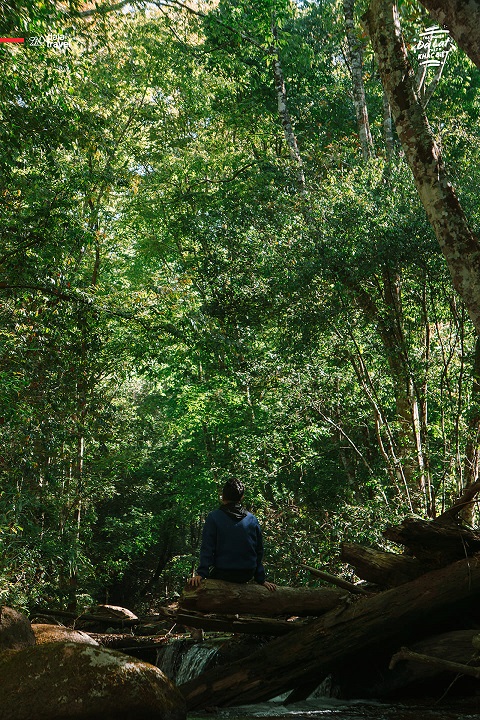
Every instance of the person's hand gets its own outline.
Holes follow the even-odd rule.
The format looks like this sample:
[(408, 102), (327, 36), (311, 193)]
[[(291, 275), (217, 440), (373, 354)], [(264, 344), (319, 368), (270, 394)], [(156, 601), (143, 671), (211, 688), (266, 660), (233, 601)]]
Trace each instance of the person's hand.
[(192, 577), (187, 580), (187, 584), (195, 588), (199, 587), (204, 578), (200, 575), (195, 575), (197, 576)]
[(272, 592), (276, 590), (277, 588), (276, 584), (266, 581), (263, 584), (263, 586), (267, 588), (268, 590)]

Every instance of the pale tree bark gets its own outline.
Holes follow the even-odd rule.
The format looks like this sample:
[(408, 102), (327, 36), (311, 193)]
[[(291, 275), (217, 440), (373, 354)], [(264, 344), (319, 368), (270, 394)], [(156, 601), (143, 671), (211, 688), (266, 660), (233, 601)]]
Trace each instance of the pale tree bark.
[(392, 119), (391, 110), (389, 100), (387, 95), (384, 90), (383, 95), (383, 131), (387, 162), (393, 159), (394, 153), (394, 141)]
[(410, 486), (413, 487), (413, 476), (417, 476), (417, 486), (425, 503), (425, 510), (428, 517), (432, 517), (434, 510), (434, 505), (431, 493), (431, 485), (426, 472), (417, 388), (414, 377), (410, 368), (402, 302), (401, 287), (401, 277), (399, 272), (392, 272), (384, 267), (383, 274), (383, 285), (388, 324), (386, 330), (384, 341), (393, 380), (396, 385), (395, 393), (397, 413), (400, 423), (400, 440), (405, 469)]
[[(277, 96), (278, 112), (283, 129), (285, 138), (290, 156), (296, 168), (297, 184), (300, 192), (306, 193), (306, 185), (302, 158), (299, 149), (290, 114), (288, 109), (286, 88), (278, 48), (274, 46), (271, 49), (273, 60), (273, 68), (275, 87)], [(277, 41), (278, 35), (278, 29), (273, 24), (272, 29), (273, 38)]]
[(477, 66), (480, 67), (480, 2), (476, 0), (420, 0), (421, 4), (427, 9), (439, 26), (447, 28), (457, 43)]
[(476, 330), (480, 333), (480, 243), (471, 230), (446, 172), (440, 149), (432, 135), (422, 104), (414, 88), (414, 74), (407, 57), (400, 26), (397, 8), (391, 0), (372, 0), (366, 19), (385, 90), (389, 98), (393, 116), (406, 159), (412, 171), (417, 189), (448, 265), (454, 286), (464, 302)]
[(354, 0), (343, 0), (346, 36), (348, 45), (352, 83), (353, 99), (358, 128), (358, 132), (364, 160), (368, 160), (373, 156), (374, 150), (373, 141), (370, 129), (368, 111), (366, 103), (363, 79), (363, 48), (355, 30), (354, 15)]

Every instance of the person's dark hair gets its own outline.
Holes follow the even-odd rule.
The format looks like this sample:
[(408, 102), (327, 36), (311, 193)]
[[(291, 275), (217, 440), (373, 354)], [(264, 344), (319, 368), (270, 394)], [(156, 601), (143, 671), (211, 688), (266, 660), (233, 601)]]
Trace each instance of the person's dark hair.
[(242, 482), (241, 482), (235, 478), (230, 478), (225, 484), (223, 488), (222, 493), (223, 499), (229, 502), (236, 502), (240, 501), (244, 494), (245, 488)]

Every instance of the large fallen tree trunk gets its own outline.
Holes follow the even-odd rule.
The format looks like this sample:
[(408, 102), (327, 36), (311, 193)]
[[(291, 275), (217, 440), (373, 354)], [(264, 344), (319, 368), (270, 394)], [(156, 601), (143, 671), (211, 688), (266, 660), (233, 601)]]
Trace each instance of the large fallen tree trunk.
[(306, 684), (316, 679), (320, 680), (343, 662), (362, 652), (378, 649), (397, 651), (399, 645), (410, 641), (422, 632), (426, 633), (439, 619), (439, 615), (451, 610), (456, 604), (467, 599), (476, 602), (480, 593), (480, 554), (446, 567), (432, 571), (410, 582), (367, 599), (360, 598), (349, 607), (332, 611), (294, 632), (273, 641), (246, 659), (208, 672), (196, 679), (180, 686), (190, 710), (214, 705), (225, 706), (248, 703), (269, 699), (280, 693)]
[(184, 610), (193, 610), (205, 613), (213, 613), (229, 614), (244, 613), (265, 616), (297, 615), (299, 616), (320, 615), (340, 605), (346, 597), (346, 591), (329, 588), (301, 588), (279, 587), (273, 592), (264, 587), (257, 584), (239, 584), (226, 582), (218, 580), (205, 579), (198, 588), (185, 587), (178, 607)]
[(387, 527), (382, 534), (388, 539), (405, 546), (416, 558), (433, 561), (440, 565), (444, 565), (480, 551), (480, 535), (453, 522), (447, 525), (440, 524), (435, 522), (411, 518), (407, 518), (400, 525)]
[(353, 566), (358, 577), (369, 582), (377, 584), (383, 587), (395, 587), (410, 581), (433, 569), (430, 564), (408, 556), (395, 554), (361, 546), (355, 543), (342, 543), (341, 550), (341, 560)]

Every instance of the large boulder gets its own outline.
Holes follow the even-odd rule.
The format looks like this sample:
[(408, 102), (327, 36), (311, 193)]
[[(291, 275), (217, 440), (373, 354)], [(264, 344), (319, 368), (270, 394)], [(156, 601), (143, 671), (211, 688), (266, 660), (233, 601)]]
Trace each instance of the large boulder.
[(0, 657), (0, 720), (110, 720), (184, 720), (186, 713), (184, 699), (177, 689), (157, 667), (112, 650), (82, 644), (64, 643), (46, 643), (14, 653), (6, 653)]
[(0, 606), (0, 652), (7, 650), (20, 650), (35, 645), (35, 637), (30, 623), (27, 617), (14, 609), (4, 606)]
[(86, 633), (73, 629), (56, 625), (44, 624), (39, 624), (33, 623), (32, 627), (36, 640), (36, 644), (42, 644), (50, 642), (71, 642), (99, 646), (98, 642), (92, 638)]

